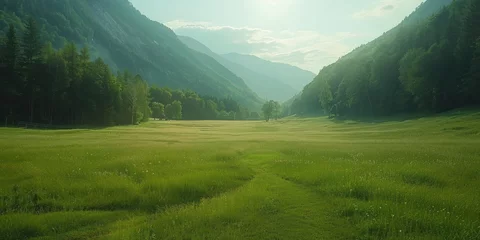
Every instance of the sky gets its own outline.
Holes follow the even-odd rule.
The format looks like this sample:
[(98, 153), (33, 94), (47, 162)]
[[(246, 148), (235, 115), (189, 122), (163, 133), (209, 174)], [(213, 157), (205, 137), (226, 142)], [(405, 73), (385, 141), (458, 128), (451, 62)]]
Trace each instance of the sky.
[(399, 23), (425, 0), (130, 0), (135, 7), (149, 18), (164, 24), (180, 35), (188, 36), (196, 39), (217, 53), (222, 54), (234, 52), (238, 53), (255, 55), (270, 61), (287, 63), (317, 73), (325, 66), (330, 64), (357, 47), (378, 37)]

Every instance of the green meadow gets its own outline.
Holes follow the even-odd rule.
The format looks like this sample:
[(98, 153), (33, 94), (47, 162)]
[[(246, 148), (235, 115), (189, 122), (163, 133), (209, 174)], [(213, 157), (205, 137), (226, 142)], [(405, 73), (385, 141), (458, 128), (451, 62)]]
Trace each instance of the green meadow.
[(440, 115), (407, 120), (387, 119), (382, 122), (358, 121), (338, 121), (325, 118), (289, 118), (273, 122), (251, 121), (152, 121), (141, 125), (98, 129), (58, 130), (0, 129), (0, 239), (321, 239), (480, 239), (480, 113), (467, 110), (459, 110)]

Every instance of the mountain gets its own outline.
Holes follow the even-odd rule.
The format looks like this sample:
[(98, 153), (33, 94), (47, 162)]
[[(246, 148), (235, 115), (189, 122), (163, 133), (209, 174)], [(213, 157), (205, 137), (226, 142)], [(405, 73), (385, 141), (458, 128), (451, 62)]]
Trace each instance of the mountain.
[(277, 79), (299, 91), (303, 90), (304, 86), (311, 82), (315, 78), (315, 74), (311, 72), (301, 69), (297, 67), (282, 63), (271, 62), (251, 55), (245, 55), (233, 53), (221, 55), (225, 58), (235, 63), (240, 64), (254, 71), (259, 72), (263, 74), (272, 78)]
[(396, 27), (371, 42), (356, 49), (333, 64), (322, 69), (313, 82), (306, 86), (301, 96), (292, 103), (291, 109), (294, 114), (317, 113), (326, 112), (333, 115), (350, 117), (387, 115), (400, 113), (425, 112), (440, 112), (455, 108), (480, 104), (480, 0), (428, 0)]
[(61, 48), (66, 40), (75, 42), (79, 46), (87, 45), (91, 48), (92, 56), (101, 57), (114, 69), (120, 70), (125, 69), (140, 74), (153, 85), (166, 86), (177, 89), (190, 89), (205, 95), (210, 95), (218, 97), (231, 97), (248, 106), (258, 106), (262, 101), (248, 87), (243, 80), (224, 67), (212, 58), (192, 50), (185, 46), (170, 29), (159, 23), (152, 21), (136, 10), (128, 0), (35, 0), (0, 0), (0, 30), (3, 34), (8, 28), (8, 24), (12, 23), (22, 31), (25, 20), (30, 16), (37, 20), (42, 29), (42, 37), (56, 48)]
[(215, 53), (198, 41), (192, 38), (184, 36), (179, 36), (179, 39), (190, 48), (207, 55), (213, 58), (238, 76), (242, 78), (248, 86), (262, 98), (264, 98), (279, 101), (285, 101), (289, 99), (300, 91), (285, 83), (279, 80), (250, 69), (241, 64), (235, 63)]
[(422, 21), (428, 18), (437, 13), (442, 8), (450, 4), (455, 0), (438, 0), (434, 1), (428, 0), (430, 1), (423, 2), (417, 7), (415, 11), (404, 20), (403, 24), (409, 24), (414, 23), (417, 21)]

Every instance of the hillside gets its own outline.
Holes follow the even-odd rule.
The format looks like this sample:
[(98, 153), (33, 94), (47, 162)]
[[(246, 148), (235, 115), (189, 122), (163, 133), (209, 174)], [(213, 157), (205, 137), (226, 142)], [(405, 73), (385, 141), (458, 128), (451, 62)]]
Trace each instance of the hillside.
[(314, 79), (315, 75), (311, 72), (301, 69), (297, 67), (282, 63), (271, 62), (251, 55), (246, 55), (233, 53), (221, 55), (225, 58), (235, 63), (240, 64), (254, 71), (259, 72), (269, 77), (280, 80), (284, 83), (289, 85), (296, 90), (299, 91), (303, 90), (304, 87)]
[(387, 115), (405, 112), (439, 112), (451, 109), (480, 103), (479, 95), (480, 89), (478, 69), (480, 56), (480, 0), (455, 1), (447, 7), (451, 0), (429, 0), (421, 5), (398, 26), (371, 42), (356, 49), (342, 58), (337, 62), (321, 70), (315, 80), (306, 87), (301, 97), (292, 104), (292, 113), (328, 113), (339, 116), (367, 116)]
[(198, 41), (192, 38), (184, 36), (179, 36), (179, 39), (190, 48), (197, 51), (205, 54), (213, 58), (238, 76), (242, 78), (245, 82), (257, 95), (263, 99), (270, 99), (278, 101), (286, 101), (300, 91), (285, 83), (277, 79), (268, 76), (260, 72), (255, 71), (243, 65), (231, 61), (215, 53)]
[(261, 101), (247, 86), (241, 79), (210, 57), (192, 51), (179, 41), (173, 31), (161, 24), (150, 20), (134, 8), (128, 0), (40, 0), (36, 1), (22, 0), (0, 0), (0, 33), (5, 33), (10, 23), (15, 24), (21, 31), (28, 16), (34, 17), (42, 28), (42, 35), (45, 41), (51, 42), (55, 48), (61, 48), (66, 40), (72, 41), (81, 46), (88, 45), (94, 57), (102, 57), (112, 68), (117, 70), (126, 69), (142, 75), (153, 85), (166, 86), (178, 89), (191, 89), (202, 94), (223, 97), (230, 96), (248, 106), (258, 106)]

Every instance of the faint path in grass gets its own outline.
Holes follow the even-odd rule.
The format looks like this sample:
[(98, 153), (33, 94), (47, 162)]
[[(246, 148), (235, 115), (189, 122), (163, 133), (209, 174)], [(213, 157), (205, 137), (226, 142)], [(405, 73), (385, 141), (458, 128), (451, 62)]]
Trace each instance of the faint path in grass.
[[(347, 228), (348, 224), (344, 219), (336, 218), (328, 199), (324, 199), (306, 188), (286, 180), (269, 171), (268, 163), (274, 159), (276, 154), (267, 152), (254, 154), (245, 156), (241, 161), (255, 172), (254, 178), (240, 187), (211, 198), (204, 198), (198, 203), (175, 206), (169, 208), (164, 212), (157, 213), (154, 219), (150, 219), (140, 231), (143, 235), (137, 237), (137, 239), (155, 237), (165, 239), (312, 239), (345, 239), (352, 236), (352, 232)], [(128, 236), (129, 232), (112, 232), (109, 236), (124, 236)]]

